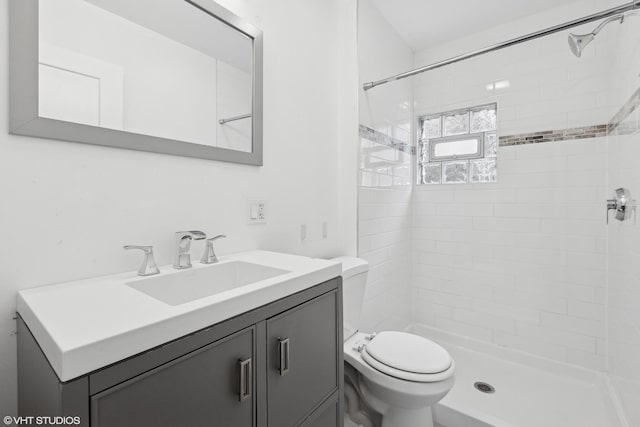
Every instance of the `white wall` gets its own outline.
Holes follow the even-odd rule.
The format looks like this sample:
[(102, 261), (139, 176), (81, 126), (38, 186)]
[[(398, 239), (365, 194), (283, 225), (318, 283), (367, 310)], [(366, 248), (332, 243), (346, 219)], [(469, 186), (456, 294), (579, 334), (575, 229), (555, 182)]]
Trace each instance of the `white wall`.
[[(604, 371), (606, 359), (606, 233), (602, 204), (606, 197), (607, 138), (590, 139), (501, 147), (498, 152), (498, 182), (494, 184), (424, 185), (415, 187), (413, 199), (413, 316), (416, 321), (450, 332), (553, 359)], [(579, 60), (570, 53), (564, 32), (419, 75), (415, 80), (416, 114), (421, 115), (494, 102), (498, 103), (498, 136), (606, 124), (617, 110), (609, 96), (611, 89), (610, 64), (614, 57), (610, 43), (602, 39), (593, 42)], [(422, 65), (489, 45), (602, 9), (596, 2), (586, 1), (562, 7), (504, 25), (415, 55), (417, 65)], [(487, 92), (486, 84), (506, 80), (510, 81), (510, 88)]]
[[(5, 242), (0, 251), (0, 385), (0, 415), (16, 414), (16, 375), (15, 298), (17, 290), (46, 284), (138, 269), (139, 254), (122, 251), (123, 244), (153, 244), (160, 264), (172, 262), (174, 231), (197, 228), (210, 234), (225, 233), (230, 237), (218, 243), (217, 251), (221, 254), (257, 248), (323, 257), (347, 254), (354, 245), (355, 223), (346, 213), (354, 210), (355, 199), (345, 198), (338, 169), (343, 153), (342, 146), (356, 145), (354, 120), (349, 128), (338, 116), (344, 107), (356, 111), (355, 97), (339, 92), (342, 79), (354, 79), (355, 68), (345, 61), (344, 49), (355, 48), (353, 2), (318, 0), (276, 0), (265, 3), (260, 1), (226, 0), (220, 3), (265, 31), (264, 106), (264, 168), (8, 135), (8, 68), (6, 59), (0, 69), (0, 179), (2, 202), (0, 210), (0, 234)], [(254, 196), (269, 200), (268, 225), (248, 226), (246, 219), (246, 199)], [(300, 240), (300, 224), (320, 225), (325, 220), (329, 226), (329, 239), (302, 244)], [(0, 28), (8, 27), (8, 1), (0, 5)], [(0, 32), (0, 52), (8, 58), (7, 30)], [(195, 242), (192, 252), (199, 257), (203, 247)], [(352, 158), (341, 160), (356, 165), (352, 149)]]
[[(638, 365), (640, 358), (640, 237), (640, 224), (633, 220), (622, 222), (613, 220), (608, 227), (609, 268), (608, 273), (608, 326), (609, 340), (607, 349), (609, 357), (609, 369), (612, 381), (630, 425), (640, 425), (640, 369)], [(640, 110), (636, 109), (623, 123), (621, 127), (633, 129), (628, 133), (617, 135), (611, 135), (609, 139), (608, 184), (607, 198), (612, 198), (614, 188), (627, 187), (635, 199), (640, 201)], [(638, 70), (640, 66), (640, 17), (630, 17), (624, 26), (614, 25), (607, 34), (615, 43), (616, 58), (612, 65), (614, 89), (611, 95), (614, 102), (620, 106), (627, 102), (633, 93), (640, 89)]]
[[(411, 249), (410, 229), (411, 221), (411, 192), (410, 179), (412, 156), (394, 149), (360, 138), (360, 153), (359, 230), (359, 256), (370, 263), (370, 267), (363, 311), (363, 329), (370, 331), (382, 329), (401, 329), (409, 324)], [(360, 119), (361, 124), (404, 142), (410, 143), (412, 87), (410, 81), (400, 82), (393, 87), (382, 87), (366, 92), (362, 88), (362, 83), (410, 68), (412, 61), (412, 52), (383, 18), (370, 0), (360, 0), (358, 12), (358, 40)]]

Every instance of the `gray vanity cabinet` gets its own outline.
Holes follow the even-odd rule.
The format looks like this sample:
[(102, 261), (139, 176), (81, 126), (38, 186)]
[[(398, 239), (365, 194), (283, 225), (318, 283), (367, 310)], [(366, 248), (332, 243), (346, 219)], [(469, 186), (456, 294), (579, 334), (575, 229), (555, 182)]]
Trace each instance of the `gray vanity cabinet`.
[[(340, 410), (339, 401), (335, 400), (329, 404), (326, 408), (323, 408), (317, 411), (317, 416), (308, 424), (303, 425), (306, 427), (334, 427), (337, 425), (335, 420), (339, 420), (342, 416)], [(337, 422), (343, 422), (342, 420)]]
[(250, 328), (218, 341), (91, 397), (91, 425), (98, 427), (137, 427), (141, 426), (170, 427), (180, 426), (209, 427), (213, 425), (241, 427), (255, 427), (254, 409), (255, 401), (253, 368), (255, 328)]
[(268, 375), (268, 417), (270, 426), (294, 426), (309, 413), (333, 391), (338, 387), (338, 367), (335, 362), (338, 349), (337, 324), (337, 293), (330, 293), (267, 320), (268, 351), (267, 355)]
[(83, 427), (342, 427), (342, 378), (343, 374), (341, 278), (336, 278), (240, 315), (67, 382), (60, 382), (22, 318), (18, 319), (18, 392), (20, 416), (79, 416)]

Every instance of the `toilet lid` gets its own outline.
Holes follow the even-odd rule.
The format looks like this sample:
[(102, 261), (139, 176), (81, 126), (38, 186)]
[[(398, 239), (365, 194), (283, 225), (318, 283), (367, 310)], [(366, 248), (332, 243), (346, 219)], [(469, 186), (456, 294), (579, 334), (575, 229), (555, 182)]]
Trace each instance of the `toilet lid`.
[(399, 371), (418, 374), (435, 374), (440, 373), (450, 368), (452, 363), (452, 358), (444, 348), (432, 341), (422, 337), (408, 333), (388, 331), (384, 331), (376, 335), (365, 347), (366, 353), (378, 362)]

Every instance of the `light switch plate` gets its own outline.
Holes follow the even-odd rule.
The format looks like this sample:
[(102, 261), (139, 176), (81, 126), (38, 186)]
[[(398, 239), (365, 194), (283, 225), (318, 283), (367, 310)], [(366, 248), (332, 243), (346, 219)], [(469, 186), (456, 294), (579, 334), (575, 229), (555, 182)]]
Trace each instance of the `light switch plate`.
[(267, 224), (267, 200), (253, 200), (248, 200), (247, 207), (247, 216), (249, 224)]

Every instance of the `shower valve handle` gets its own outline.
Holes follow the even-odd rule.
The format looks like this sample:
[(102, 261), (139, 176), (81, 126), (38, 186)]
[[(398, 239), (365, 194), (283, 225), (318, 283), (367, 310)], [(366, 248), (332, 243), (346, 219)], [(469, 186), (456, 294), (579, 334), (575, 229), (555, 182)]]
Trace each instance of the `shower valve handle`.
[(607, 200), (606, 207), (606, 222), (609, 223), (609, 212), (612, 210), (616, 212), (615, 219), (622, 221), (629, 219), (633, 212), (634, 224), (636, 221), (636, 200), (632, 199), (629, 190), (625, 188), (618, 188), (615, 192), (615, 198)]

